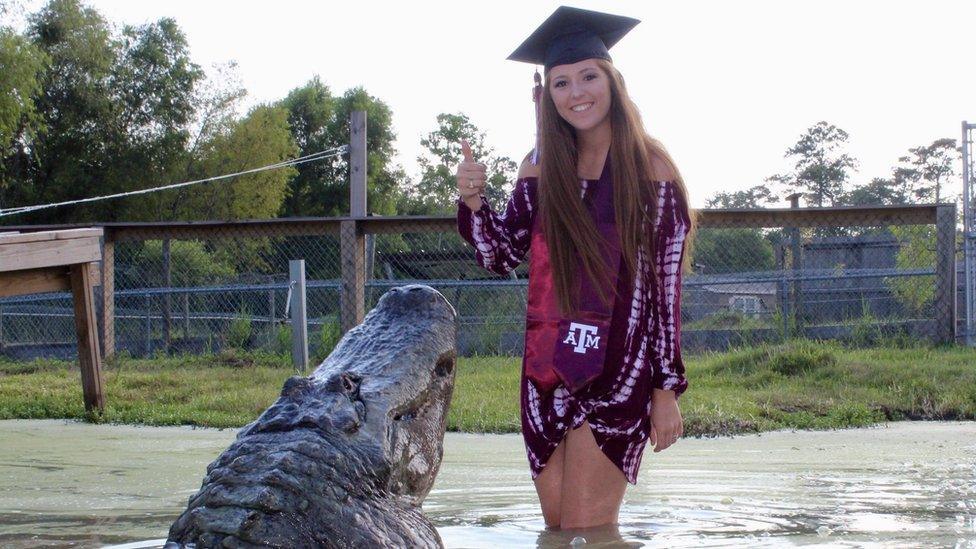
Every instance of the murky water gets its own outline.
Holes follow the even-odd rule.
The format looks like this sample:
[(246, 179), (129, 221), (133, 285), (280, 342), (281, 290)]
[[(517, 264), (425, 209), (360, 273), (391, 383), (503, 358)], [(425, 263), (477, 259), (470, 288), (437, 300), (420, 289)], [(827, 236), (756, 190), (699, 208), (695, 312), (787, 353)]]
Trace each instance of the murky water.
[[(976, 547), (976, 422), (897, 422), (873, 428), (830, 431), (786, 431), (717, 439), (684, 439), (663, 453), (646, 452), (638, 486), (628, 488), (618, 528), (562, 533), (545, 532), (519, 436), (449, 434), (445, 441), (445, 462), (424, 507), (448, 547), (567, 547), (575, 536), (587, 539), (588, 546), (703, 547)], [(0, 421), (0, 547), (90, 547), (131, 543), (130, 547), (156, 547), (201, 481), (206, 465), (230, 443), (235, 430), (101, 426), (59, 421)]]

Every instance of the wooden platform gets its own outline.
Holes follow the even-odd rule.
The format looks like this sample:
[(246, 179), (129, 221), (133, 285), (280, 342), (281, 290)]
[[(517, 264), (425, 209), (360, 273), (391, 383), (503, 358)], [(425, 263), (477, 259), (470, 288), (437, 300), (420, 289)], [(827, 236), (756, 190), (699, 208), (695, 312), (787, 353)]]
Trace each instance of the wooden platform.
[(104, 388), (93, 289), (98, 279), (97, 264), (101, 259), (101, 239), (104, 233), (99, 227), (26, 233), (0, 231), (0, 297), (71, 290), (73, 298), (76, 330), (78, 341), (78, 357), (81, 374), (84, 401), (87, 410), (104, 410)]

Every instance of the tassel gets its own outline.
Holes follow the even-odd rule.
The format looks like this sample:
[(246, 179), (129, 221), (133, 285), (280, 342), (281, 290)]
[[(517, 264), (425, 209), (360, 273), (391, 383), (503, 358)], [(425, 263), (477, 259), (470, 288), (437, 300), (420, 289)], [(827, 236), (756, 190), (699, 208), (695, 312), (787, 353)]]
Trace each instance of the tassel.
[(540, 114), (542, 90), (542, 79), (537, 67), (534, 77), (535, 86), (533, 90), (533, 98), (535, 109), (535, 126), (536, 132), (535, 145), (530, 162), (534, 165), (538, 165), (539, 161), (540, 147)]

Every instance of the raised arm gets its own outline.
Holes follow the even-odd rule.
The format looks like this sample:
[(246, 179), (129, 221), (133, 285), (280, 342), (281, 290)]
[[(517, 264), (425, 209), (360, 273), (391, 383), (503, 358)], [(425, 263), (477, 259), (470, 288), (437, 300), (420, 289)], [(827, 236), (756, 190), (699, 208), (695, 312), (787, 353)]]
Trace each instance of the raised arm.
[(457, 201), (457, 224), (460, 235), (475, 248), (477, 262), (484, 268), (499, 274), (506, 274), (518, 266), (525, 257), (530, 247), (532, 218), (535, 206), (535, 184), (537, 180), (536, 167), (524, 161), (514, 189), (510, 196), (503, 215), (493, 211), (484, 196), (479, 196), (474, 209), (460, 196)]
[(652, 388), (673, 390), (676, 397), (685, 391), (688, 384), (684, 375), (685, 371), (680, 348), (680, 325), (681, 268), (685, 247), (685, 238), (690, 228), (690, 222), (684, 200), (675, 184), (669, 181), (661, 184), (658, 195), (659, 216), (656, 230), (654, 267), (662, 289), (654, 294), (658, 296), (655, 312), (658, 321), (653, 323), (656, 329), (653, 333), (655, 353), (660, 360), (655, 361), (652, 380)]

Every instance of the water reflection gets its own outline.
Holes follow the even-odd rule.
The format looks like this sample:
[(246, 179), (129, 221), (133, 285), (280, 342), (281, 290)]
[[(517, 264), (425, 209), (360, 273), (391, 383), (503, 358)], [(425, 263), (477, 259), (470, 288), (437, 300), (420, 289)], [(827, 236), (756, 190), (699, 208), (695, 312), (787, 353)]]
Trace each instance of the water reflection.
[[(424, 509), (436, 525), (447, 547), (573, 547), (626, 547), (810, 547), (976, 547), (976, 422), (900, 422), (877, 428), (821, 432), (780, 432), (731, 438), (685, 439), (664, 453), (646, 453), (638, 485), (628, 488), (618, 526), (576, 530), (545, 530), (518, 435), (487, 436), (450, 434), (445, 442), (445, 461)], [(72, 423), (0, 421), (0, 547), (98, 547), (105, 544), (139, 542), (129, 547), (155, 547), (199, 484), (207, 464), (232, 441), (235, 431), (85, 425)]]

